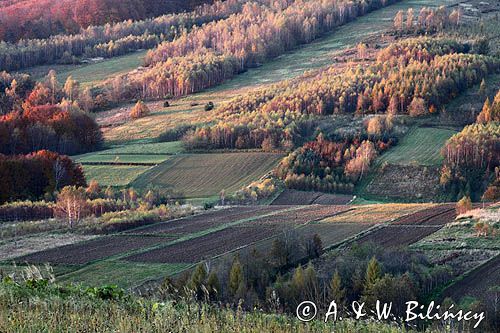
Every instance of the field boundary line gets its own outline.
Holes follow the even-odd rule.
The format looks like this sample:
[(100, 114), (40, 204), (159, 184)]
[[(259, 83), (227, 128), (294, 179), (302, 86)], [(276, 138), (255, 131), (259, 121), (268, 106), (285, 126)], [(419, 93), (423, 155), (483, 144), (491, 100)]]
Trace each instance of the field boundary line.
[(279, 213), (291, 211), (298, 210), (305, 207), (293, 207), (293, 209), (286, 209), (273, 212), (257, 216), (239, 220), (221, 225), (216, 227), (190, 234), (179, 238), (170, 242), (155, 245), (151, 247), (142, 248), (122, 254), (117, 255), (116, 259), (123, 259), (126, 257), (143, 253), (153, 250), (161, 249), (173, 245), (201, 237), (224, 230), (231, 227), (237, 226), (246, 222), (252, 221), (256, 219), (275, 215)]
[(495, 260), (499, 260), (500, 258), (500, 254), (497, 254), (483, 263), (465, 272), (456, 278), (446, 285), (442, 287), (440, 291), (437, 291), (437, 295), (441, 298), (442, 298), (444, 293), (449, 289), (456, 285), (456, 284), (461, 282), (470, 276), (470, 275), (483, 268)]

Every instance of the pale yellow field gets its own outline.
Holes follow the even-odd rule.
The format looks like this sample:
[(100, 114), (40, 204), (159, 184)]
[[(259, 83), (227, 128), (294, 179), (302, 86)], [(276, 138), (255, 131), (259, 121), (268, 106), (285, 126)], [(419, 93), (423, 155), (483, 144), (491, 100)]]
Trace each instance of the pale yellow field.
[(353, 209), (347, 212), (327, 218), (321, 221), (325, 223), (367, 223), (371, 224), (382, 223), (387, 223), (404, 216), (435, 206), (434, 204), (377, 204), (375, 205), (369, 205), (357, 206)]

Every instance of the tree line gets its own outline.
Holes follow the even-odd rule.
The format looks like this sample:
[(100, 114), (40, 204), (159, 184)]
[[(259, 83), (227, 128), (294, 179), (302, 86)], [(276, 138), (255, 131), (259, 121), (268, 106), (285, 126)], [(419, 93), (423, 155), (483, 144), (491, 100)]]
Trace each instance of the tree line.
[(14, 43), (0, 41), (0, 70), (11, 71), (44, 64), (67, 63), (79, 62), (78, 57), (111, 57), (128, 53), (135, 50), (155, 47), (159, 42), (173, 39), (179, 34), (195, 25), (200, 25), (215, 20), (223, 19), (233, 13), (241, 11), (243, 0), (228, 0), (226, 1), (217, 1), (211, 5), (203, 5), (188, 13), (170, 14), (138, 21), (128, 20), (122, 22), (88, 27), (73, 34), (60, 34), (41, 39), (23, 39)]
[[(291, 1), (274, 2), (267, 6), (251, 2), (244, 5), (241, 12), (234, 14), (223, 20), (211, 22), (184, 32), (174, 40), (162, 43), (155, 49), (148, 52), (144, 63), (152, 68), (147, 73), (166, 67), (152, 67), (153, 65), (166, 62), (173, 58), (185, 57), (192, 61), (198, 61), (207, 55), (221, 57), (221, 62), (235, 64), (232, 75), (247, 68), (258, 65), (291, 49), (299, 44), (308, 43), (322, 34), (350, 21), (358, 16), (392, 3), (379, 0), (356, 3), (349, 1), (332, 0), (326, 1), (313, 0), (315, 1)], [(207, 82), (206, 78), (214, 75), (211, 71), (199, 70), (200, 64), (187, 73), (194, 85), (202, 88), (220, 83), (217, 81)], [(144, 81), (148, 79), (148, 74), (137, 73), (138, 79)], [(157, 84), (161, 84), (161, 80), (157, 80)], [(194, 88), (192, 92), (200, 91)], [(166, 76), (171, 75), (167, 71)]]
[(397, 12), (393, 20), (393, 26), (395, 31), (399, 33), (430, 33), (443, 30), (443, 29), (452, 27), (455, 28), (459, 26), (462, 21), (462, 13), (460, 9), (454, 9), (450, 12), (447, 11), (446, 7), (442, 6), (435, 9), (427, 7), (422, 7), (417, 15), (412, 7), (406, 11), (406, 14), (401, 10)]
[(1, 2), (0, 15), (1, 20), (0, 29), (0, 40), (14, 42), (20, 39), (46, 38), (52, 35), (61, 33), (74, 34), (79, 32), (81, 28), (128, 20), (138, 20), (161, 15), (167, 13), (193, 10), (195, 6), (213, 2), (209, 0), (175, 0), (165, 1), (123, 0), (119, 1), (113, 0), (82, 0), (76, 1), (64, 0), (55, 2), (50, 0), (26, 0), (24, 1), (5, 1)]
[(500, 92), (498, 92), (492, 103), (487, 99), (481, 112), (478, 116), (475, 124), (468, 125), (460, 132), (449, 139), (442, 151), (444, 160), (441, 172), (441, 183), (454, 200), (467, 196), (475, 200), (481, 199), (494, 201), (500, 199)]

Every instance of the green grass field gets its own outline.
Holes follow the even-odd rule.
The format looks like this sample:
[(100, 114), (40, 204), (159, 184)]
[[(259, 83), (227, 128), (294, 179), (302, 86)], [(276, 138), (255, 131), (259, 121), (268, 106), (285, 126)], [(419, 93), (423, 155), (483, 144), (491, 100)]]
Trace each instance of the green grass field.
[(449, 138), (456, 133), (456, 131), (439, 128), (420, 127), (411, 130), (398, 144), (380, 157), (379, 163), (385, 163), (401, 165), (409, 165), (413, 164), (422, 165), (438, 165), (442, 163), (441, 149)]
[(130, 155), (124, 154), (96, 154), (94, 155), (88, 155), (76, 160), (76, 162), (84, 164), (101, 163), (118, 164), (122, 163), (133, 164), (150, 164), (152, 165), (161, 163), (165, 161), (169, 158), (169, 155), (157, 155), (143, 154), (145, 155), (135, 154)]
[[(127, 186), (140, 175), (144, 172), (148, 170), (153, 166), (164, 162), (176, 154), (183, 151), (182, 142), (163, 142), (159, 143), (137, 143), (119, 146), (105, 150), (71, 157), (74, 161), (82, 164), (87, 181), (94, 179), (98, 181), (101, 186)], [(108, 165), (94, 165), (98, 163), (106, 164)], [(131, 165), (120, 165), (125, 163)], [(149, 164), (150, 166), (143, 164)]]
[(161, 187), (172, 189), (183, 194), (187, 198), (203, 198), (218, 195), (222, 189), (229, 193), (236, 191), (263, 176), (274, 168), (283, 155), (271, 153), (213, 153), (211, 154), (185, 154), (175, 156), (163, 163), (143, 174), (135, 181), (131, 185), (137, 188), (144, 188), (151, 184)]
[(121, 56), (103, 60), (103, 61), (91, 64), (73, 65), (60, 65), (40, 66), (29, 69), (28, 73), (32, 75), (36, 80), (43, 78), (47, 74), (50, 69), (54, 69), (58, 75), (58, 80), (62, 83), (64, 83), (68, 76), (71, 76), (83, 86), (91, 86), (112, 76), (119, 74), (126, 73), (142, 65), (142, 62), (146, 54), (146, 51), (140, 51)]
[(86, 179), (89, 181), (93, 179), (97, 181), (101, 186), (128, 186), (132, 182), (140, 175), (152, 167), (148, 166), (128, 166), (116, 165), (112, 166), (108, 165), (83, 165), (83, 167)]
[(161, 155), (163, 154), (168, 155), (180, 153), (184, 150), (181, 141), (177, 141), (173, 142), (146, 143), (137, 143), (124, 145), (116, 147), (103, 151), (97, 153), (102, 155), (106, 154), (146, 154), (154, 155), (156, 154)]
[(83, 268), (61, 276), (57, 281), (72, 283), (80, 283), (91, 286), (96, 286), (108, 284), (115, 284), (122, 288), (126, 289), (136, 287), (150, 280), (159, 279), (173, 275), (188, 268), (192, 264), (170, 264), (142, 263), (134, 263), (125, 261), (113, 260), (104, 260), (90, 265)]

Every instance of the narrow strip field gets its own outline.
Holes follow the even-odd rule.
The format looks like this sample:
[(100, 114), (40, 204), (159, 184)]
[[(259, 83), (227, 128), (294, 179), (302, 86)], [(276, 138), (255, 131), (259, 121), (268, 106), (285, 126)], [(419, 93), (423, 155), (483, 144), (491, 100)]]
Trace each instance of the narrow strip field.
[(123, 154), (119, 155), (105, 154), (107, 155), (102, 154), (102, 155), (95, 154), (95, 155), (86, 156), (81, 158), (75, 161), (84, 165), (110, 164), (115, 165), (156, 165), (161, 163), (165, 161), (169, 158), (169, 155), (141, 155), (135, 154), (129, 155)]
[(326, 219), (321, 222), (325, 223), (354, 223), (371, 224), (388, 223), (404, 216), (412, 214), (433, 206), (432, 204), (378, 204), (372, 205), (357, 206), (347, 212)]
[(398, 247), (407, 246), (416, 242), (424, 238), (437, 231), (442, 227), (438, 226), (415, 226), (401, 225), (397, 226), (393, 225), (389, 225), (376, 230), (356, 241), (361, 244), (372, 243), (384, 247)]
[(115, 165), (111, 166), (107, 165), (83, 165), (83, 167), (86, 179), (89, 180), (96, 179), (101, 186), (128, 186), (132, 182), (140, 175), (151, 168), (151, 166), (133, 165)]
[(177, 155), (140, 176), (132, 185), (136, 188), (145, 188), (151, 184), (170, 189), (183, 194), (187, 198), (201, 198), (219, 195), (222, 190), (231, 193), (238, 190), (263, 176), (272, 170), (283, 156), (282, 154), (266, 153), (214, 153), (212, 154), (189, 154)]
[(128, 231), (129, 234), (168, 234), (183, 235), (208, 230), (212, 228), (223, 226), (225, 224), (262, 215), (283, 209), (282, 207), (249, 206), (247, 207), (237, 207), (215, 211), (166, 222), (160, 223), (145, 227)]
[[(357, 241), (360, 243), (373, 243), (385, 247), (394, 247), (407, 246), (417, 242), (441, 229), (444, 225), (453, 221), (456, 217), (456, 213), (452, 204), (445, 204), (444, 205), (434, 206), (405, 215), (396, 220), (392, 223), (384, 226), (374, 231), (369, 233)], [(417, 205), (424, 208), (426, 205)]]
[(407, 216), (403, 217), (399, 219), (392, 224), (396, 225), (433, 225), (442, 226), (454, 220), (456, 216), (455, 208), (453, 204), (444, 204), (438, 206), (423, 210)]
[[(289, 206), (286, 211), (255, 218), (202, 236), (164, 247), (151, 250), (124, 258), (133, 262), (174, 263), (193, 263), (219, 255), (277, 235), (284, 230), (289, 229), (339, 213), (347, 208), (343, 206), (318, 206), (314, 205), (291, 210)], [(273, 206), (257, 212), (262, 214), (277, 209)], [(350, 228), (349, 235), (363, 228)], [(343, 237), (347, 230), (339, 230), (339, 237)], [(304, 235), (311, 234), (312, 226)], [(200, 219), (206, 218), (204, 215), (200, 215)], [(236, 219), (230, 217), (229, 221)], [(163, 225), (168, 226), (169, 222)], [(250, 213), (255, 215), (255, 211)]]
[(217, 255), (220, 255), (226, 252), (275, 235), (280, 232), (279, 228), (275, 226), (270, 226), (266, 227), (260, 226), (248, 227), (243, 228), (237, 227), (232, 227), (200, 237), (165, 247), (130, 256), (124, 259), (134, 262), (173, 263), (195, 263), (205, 259), (209, 259)]
[(290, 189), (285, 189), (270, 205), (308, 205), (312, 204), (329, 205), (344, 205), (352, 200), (352, 196), (348, 195), (336, 194), (330, 194), (318, 192), (311, 192), (301, 191)]
[(305, 206), (298, 209), (291, 210), (268, 216), (252, 220), (242, 226), (251, 225), (251, 226), (258, 225), (264, 226), (275, 225), (280, 225), (283, 227), (297, 226), (321, 220), (327, 217), (341, 213), (350, 209), (348, 206), (340, 206), (328, 205), (324, 206), (320, 205), (314, 205), (310, 206)]
[(301, 228), (297, 229), (300, 235), (305, 238), (309, 238), (316, 234), (320, 237), (324, 248), (330, 247), (356, 235), (363, 231), (368, 230), (371, 226), (367, 224), (341, 223), (330, 224), (322, 223), (312, 223), (314, 224), (309, 224)]
[(51, 263), (56, 264), (73, 264), (77, 265), (86, 264), (90, 262), (137, 249), (150, 246), (164, 242), (168, 242), (169, 239), (164, 237), (144, 237), (122, 236), (114, 236), (110, 237), (104, 237), (89, 241), (56, 248), (43, 251), (17, 258), (15, 261), (21, 263), (25, 262), (35, 264)]

